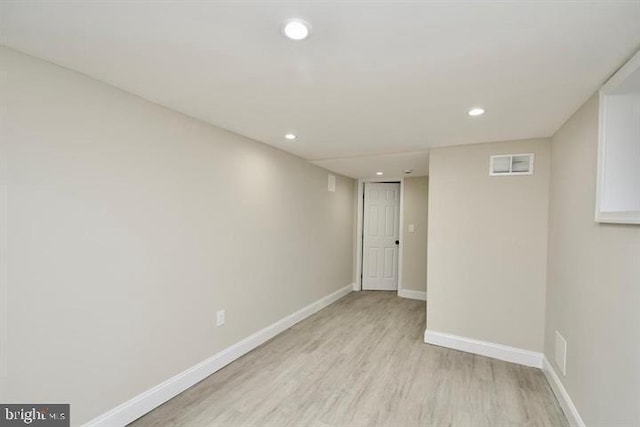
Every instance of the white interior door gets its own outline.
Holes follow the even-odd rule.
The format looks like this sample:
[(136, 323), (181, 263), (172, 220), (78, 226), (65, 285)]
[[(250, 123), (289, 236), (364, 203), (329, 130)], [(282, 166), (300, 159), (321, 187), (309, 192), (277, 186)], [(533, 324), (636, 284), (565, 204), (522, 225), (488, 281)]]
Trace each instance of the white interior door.
[(363, 246), (363, 255), (362, 286), (363, 290), (397, 290), (398, 279), (399, 225), (400, 183), (365, 183), (364, 191)]

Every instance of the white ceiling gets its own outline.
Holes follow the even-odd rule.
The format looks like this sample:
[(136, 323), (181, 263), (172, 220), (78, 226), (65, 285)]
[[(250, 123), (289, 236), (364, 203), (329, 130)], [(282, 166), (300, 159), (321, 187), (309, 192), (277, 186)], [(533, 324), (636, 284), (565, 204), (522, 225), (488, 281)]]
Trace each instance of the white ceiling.
[[(356, 178), (381, 178), (376, 172), (383, 172), (382, 178), (399, 178), (405, 176), (423, 176), (428, 175), (428, 152), (422, 151), (423, 152), (400, 153), (381, 155), (352, 157), (312, 161), (312, 163), (340, 174)], [(413, 170), (408, 175), (404, 172), (408, 170)]]
[[(223, 2), (207, 1), (92, 1), (60, 2), (0, 1), (0, 35), (2, 44), (81, 72), (178, 111), (315, 161), (358, 156), (375, 156), (381, 153), (424, 152), (428, 147), (549, 136), (640, 46), (640, 1), (600, 1), (420, 2), (278, 1)], [(313, 24), (310, 39), (294, 43), (280, 34), (281, 22), (296, 16)], [(349, 162), (359, 165), (342, 172), (354, 177), (361, 162), (335, 160), (315, 163), (341, 167)], [(488, 113), (474, 119), (466, 115), (468, 107), (483, 105)], [(289, 131), (298, 134), (296, 141), (288, 141), (282, 136)], [(390, 155), (389, 166), (398, 159)]]

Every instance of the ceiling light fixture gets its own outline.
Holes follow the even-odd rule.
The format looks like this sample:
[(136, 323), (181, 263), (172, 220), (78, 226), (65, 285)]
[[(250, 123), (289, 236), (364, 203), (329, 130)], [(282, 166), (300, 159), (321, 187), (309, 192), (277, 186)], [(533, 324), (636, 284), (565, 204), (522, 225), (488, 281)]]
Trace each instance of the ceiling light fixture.
[(284, 135), (287, 140), (294, 140), (296, 139), (296, 135), (292, 133), (288, 133)]
[(381, 176), (383, 175), (383, 172), (379, 172), (381, 171), (377, 172), (376, 171), (376, 175)]
[(297, 41), (306, 39), (310, 33), (310, 27), (308, 23), (302, 20), (298, 19), (291, 19), (286, 21), (283, 28), (283, 32), (286, 37), (292, 40), (296, 40)]
[(479, 116), (485, 113), (485, 111), (483, 108), (475, 107), (477, 108), (473, 108), (468, 111), (468, 115), (473, 116)]

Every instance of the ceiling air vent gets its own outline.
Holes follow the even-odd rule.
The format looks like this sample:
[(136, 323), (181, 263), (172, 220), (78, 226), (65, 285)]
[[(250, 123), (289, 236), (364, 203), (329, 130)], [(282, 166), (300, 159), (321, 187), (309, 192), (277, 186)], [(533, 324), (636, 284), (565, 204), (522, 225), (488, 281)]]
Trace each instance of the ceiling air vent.
[(527, 154), (519, 154), (497, 155), (490, 156), (490, 164), (489, 175), (493, 176), (514, 175), (533, 175), (534, 153), (529, 153)]

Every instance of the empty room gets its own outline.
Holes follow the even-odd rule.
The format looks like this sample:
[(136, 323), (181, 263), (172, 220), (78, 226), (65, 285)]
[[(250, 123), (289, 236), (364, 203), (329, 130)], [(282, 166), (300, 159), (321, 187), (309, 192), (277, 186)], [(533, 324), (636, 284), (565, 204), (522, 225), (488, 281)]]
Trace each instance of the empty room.
[(475, 426), (640, 427), (640, 0), (382, 1), (0, 0), (0, 426), (186, 426)]

